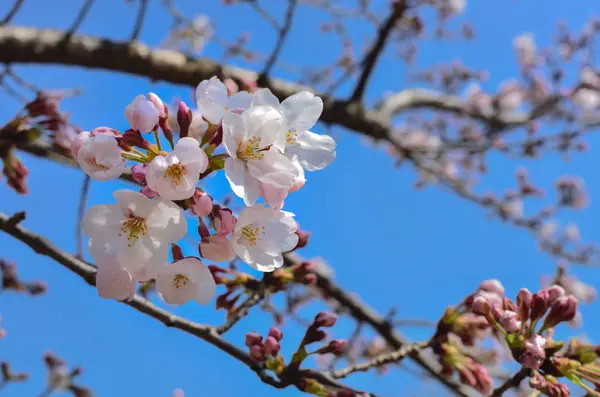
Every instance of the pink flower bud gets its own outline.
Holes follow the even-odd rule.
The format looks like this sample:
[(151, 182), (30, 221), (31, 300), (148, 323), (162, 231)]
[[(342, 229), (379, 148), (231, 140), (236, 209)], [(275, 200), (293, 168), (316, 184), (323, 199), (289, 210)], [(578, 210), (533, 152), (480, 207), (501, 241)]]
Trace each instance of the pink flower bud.
[(192, 212), (199, 217), (208, 216), (212, 212), (213, 206), (213, 201), (211, 197), (206, 193), (202, 191), (197, 190), (192, 198), (192, 202), (193, 206), (192, 208)]
[(80, 149), (89, 138), (90, 140), (91, 134), (91, 133), (87, 131), (84, 131), (80, 133), (73, 139), (71, 149), (72, 155), (74, 159), (77, 159), (77, 156)]
[(233, 216), (232, 211), (228, 208), (215, 207), (212, 213), (214, 217), (214, 227), (217, 232), (219, 236), (226, 236), (233, 233), (235, 227), (237, 223), (237, 219)]
[(245, 336), (245, 344), (247, 347), (251, 347), (255, 345), (260, 345), (262, 342), (263, 337), (256, 332), (254, 331), (252, 332), (248, 332)]
[(212, 235), (202, 239), (199, 248), (200, 255), (204, 258), (213, 261), (220, 262), (233, 260), (236, 256), (235, 252), (233, 250), (229, 241), (225, 237), (217, 235)]
[(192, 122), (192, 116), (193, 118), (192, 112), (184, 101), (180, 101), (178, 105), (177, 116), (177, 123), (179, 127), (179, 133), (181, 138), (188, 136), (189, 132), (189, 128)]
[(521, 329), (522, 322), (519, 321), (518, 314), (513, 311), (507, 310), (501, 315), (500, 322), (504, 329), (509, 333), (515, 333)]
[(304, 248), (308, 243), (311, 235), (311, 232), (305, 231), (306, 230), (297, 229), (296, 233), (298, 236), (298, 242), (295, 248), (296, 249)]
[(344, 339), (338, 339), (330, 341), (327, 347), (327, 352), (333, 354), (337, 356), (344, 354), (348, 345), (348, 341)]
[(283, 334), (281, 330), (277, 327), (276, 326), (272, 326), (269, 331), (268, 336), (270, 336), (274, 337), (277, 341), (281, 341), (283, 337)]
[(548, 308), (549, 292), (545, 289), (537, 292), (533, 295), (532, 300), (532, 304), (530, 316), (531, 322), (536, 321), (542, 317), (546, 312)]
[(141, 184), (146, 184), (146, 166), (143, 164), (139, 164), (134, 165), (131, 170), (132, 176), (135, 181)]
[(542, 329), (545, 329), (553, 327), (562, 322), (567, 322), (572, 320), (575, 318), (577, 311), (577, 300), (571, 295), (559, 297), (553, 304), (550, 309), (550, 311), (544, 322)]
[(304, 284), (309, 285), (315, 285), (317, 282), (317, 277), (315, 274), (309, 273), (310, 274), (306, 274), (303, 279)]
[(138, 147), (143, 149), (147, 149), (151, 146), (149, 142), (145, 139), (144, 139), (139, 131), (133, 130), (128, 130), (124, 132), (122, 139), (122, 143), (128, 146), (133, 146)]
[(151, 132), (159, 122), (159, 112), (153, 103), (146, 99), (145, 95), (138, 95), (126, 108), (124, 113), (127, 120), (132, 128), (133, 129), (142, 132)]
[(565, 291), (564, 288), (558, 285), (554, 285), (548, 288), (549, 299), (548, 300), (548, 305), (550, 306), (559, 298), (565, 295)]
[(540, 335), (534, 334), (528, 339), (524, 343), (525, 351), (521, 357), (520, 361), (525, 367), (537, 370), (542, 364), (546, 357), (544, 347), (546, 344), (546, 339)]
[(184, 255), (183, 254), (182, 249), (178, 244), (172, 243), (171, 245), (171, 249), (173, 260), (176, 261), (184, 259)]
[(152, 92), (151, 91), (148, 95), (148, 99), (154, 106), (158, 112), (159, 116), (159, 118), (166, 118), (167, 115), (165, 110), (165, 106), (162, 100), (159, 96)]
[(519, 291), (516, 297), (519, 316), (522, 321), (527, 321), (529, 318), (529, 312), (531, 307), (532, 301), (532, 294), (528, 289), (524, 288)]
[(326, 332), (320, 329), (316, 330), (309, 328), (309, 329), (306, 334), (304, 340), (305, 344), (309, 344), (317, 342), (320, 342), (326, 339), (327, 339), (328, 336)]
[(277, 355), (280, 349), (280, 345), (278, 341), (272, 336), (268, 336), (263, 346), (263, 350), (265, 354), (273, 356)]
[(473, 300), (472, 307), (472, 312), (476, 314), (482, 315), (486, 315), (490, 313), (491, 307), (487, 299), (482, 296), (478, 296)]
[(315, 318), (314, 323), (317, 327), (331, 327), (336, 324), (337, 319), (337, 315), (333, 313), (327, 312), (319, 312)]
[(495, 279), (484, 280), (479, 286), (479, 289), (485, 291), (495, 293), (503, 297), (505, 290), (503, 286), (499, 280)]
[(153, 190), (147, 186), (143, 186), (141, 189), (141, 193), (145, 195), (145, 196), (149, 198), (153, 198), (158, 196), (158, 193)]
[(253, 345), (250, 349), (250, 354), (251, 358), (255, 361), (260, 362), (265, 360), (265, 357), (263, 351), (262, 346), (258, 345)]

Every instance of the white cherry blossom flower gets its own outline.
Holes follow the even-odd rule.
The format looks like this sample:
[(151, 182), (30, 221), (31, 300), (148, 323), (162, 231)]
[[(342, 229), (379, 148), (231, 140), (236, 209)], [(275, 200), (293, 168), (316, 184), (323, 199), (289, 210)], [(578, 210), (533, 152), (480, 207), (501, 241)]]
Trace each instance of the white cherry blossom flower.
[(157, 291), (168, 304), (181, 305), (186, 303), (193, 298), (198, 304), (205, 305), (209, 304), (216, 292), (216, 284), (212, 275), (208, 268), (197, 258), (190, 257), (172, 263), (163, 267), (157, 277), (156, 282), (156, 287)]
[(76, 142), (78, 147), (76, 151), (77, 155), (76, 159), (84, 172), (92, 178), (96, 180), (108, 180), (118, 178), (126, 169), (125, 161), (121, 155), (121, 151), (114, 136), (103, 134), (91, 136), (89, 132), (85, 131), (78, 135)]
[(252, 95), (245, 91), (241, 91), (229, 97), (225, 84), (219, 80), (215, 75), (211, 79), (202, 81), (198, 86), (196, 90), (196, 99), (199, 112), (211, 123), (216, 125), (220, 123), (229, 110), (238, 109), (247, 109), (250, 105), (252, 99)]
[(252, 99), (252, 106), (272, 106), (279, 110), (284, 116), (286, 120), (286, 139), (284, 153), (291, 158), (295, 156), (302, 167), (308, 171), (320, 170), (333, 162), (336, 154), (335, 150), (336, 144), (332, 137), (325, 135), (320, 135), (309, 131), (317, 122), (323, 110), (323, 104), (322, 99), (307, 91), (303, 91), (293, 95), (281, 102), (273, 95), (269, 89), (261, 89), (255, 93)]
[(181, 200), (189, 198), (193, 196), (200, 173), (204, 172), (208, 165), (208, 158), (195, 139), (188, 137), (180, 139), (175, 146), (174, 151), (165, 156), (161, 155), (155, 157), (147, 168), (146, 179), (148, 186), (162, 197), (172, 200)]
[(281, 112), (270, 106), (254, 106), (240, 115), (233, 113), (228, 113), (223, 121), (223, 141), (225, 148), (230, 156), (225, 162), (225, 173), (235, 194), (244, 199), (246, 205), (253, 205), (260, 194), (261, 183), (270, 185), (276, 188), (283, 188), (287, 190), (297, 182), (302, 176), (298, 166), (281, 152), (285, 147), (285, 120)]
[(160, 113), (152, 101), (147, 100), (145, 95), (137, 95), (134, 99), (125, 109), (124, 114), (132, 129), (142, 132), (151, 132), (158, 123)]
[(298, 241), (297, 226), (292, 213), (265, 207), (258, 204), (246, 208), (241, 212), (231, 239), (232, 246), (237, 255), (250, 266), (260, 271), (271, 272), (283, 265), (283, 258), (282, 253), (294, 249)]
[(513, 46), (515, 49), (518, 59), (519, 63), (524, 66), (530, 66), (535, 64), (536, 59), (536, 55), (537, 49), (533, 34), (528, 32), (518, 36), (513, 39)]
[(114, 255), (117, 261), (127, 269), (137, 281), (145, 281), (155, 277), (160, 267), (167, 261), (169, 248), (168, 244), (176, 242), (184, 236), (187, 230), (187, 223), (180, 208), (170, 201), (163, 198), (149, 199), (144, 195), (135, 191), (119, 190), (113, 193), (117, 203), (109, 205), (97, 205), (89, 209), (82, 221), (83, 232), (90, 237), (90, 253), (95, 260), (102, 262)]

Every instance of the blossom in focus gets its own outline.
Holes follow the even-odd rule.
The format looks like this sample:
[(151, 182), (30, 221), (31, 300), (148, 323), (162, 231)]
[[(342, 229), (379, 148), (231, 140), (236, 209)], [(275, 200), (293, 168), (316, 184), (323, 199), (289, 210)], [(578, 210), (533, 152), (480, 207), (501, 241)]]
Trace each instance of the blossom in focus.
[(172, 200), (181, 200), (189, 198), (193, 196), (196, 189), (196, 184), (199, 179), (200, 173), (204, 172), (208, 165), (208, 158), (195, 139), (188, 137), (179, 139), (173, 151), (165, 156), (161, 155), (156, 156), (148, 166), (146, 174), (146, 180), (150, 188), (155, 191), (162, 197)]
[(83, 171), (92, 178), (96, 180), (108, 180), (118, 178), (126, 169), (125, 161), (121, 155), (121, 151), (115, 137), (107, 134), (102, 134), (91, 136), (90, 132), (84, 131), (75, 138), (73, 142), (73, 153), (76, 153), (76, 159)]
[(119, 190), (112, 193), (116, 200), (116, 204), (107, 204), (97, 205), (89, 209), (82, 220), (83, 232), (90, 237), (90, 253), (96, 261), (103, 261), (112, 256), (132, 274), (133, 278), (139, 281), (144, 281), (154, 278), (163, 264), (167, 261), (169, 248), (167, 244), (176, 242), (184, 236), (187, 230), (187, 223), (180, 208), (170, 201), (162, 198), (150, 199), (138, 192), (127, 190)]
[(202, 238), (199, 247), (199, 252), (202, 257), (211, 261), (220, 262), (230, 261), (235, 259), (236, 255), (230, 242), (226, 237), (217, 234)]
[(132, 129), (142, 132), (151, 132), (158, 123), (160, 113), (154, 104), (154, 103), (148, 100), (145, 95), (137, 95), (134, 99), (125, 109), (124, 114)]
[(286, 137), (284, 153), (290, 158), (296, 157), (301, 166), (308, 171), (320, 170), (333, 162), (336, 154), (335, 150), (336, 144), (332, 137), (325, 135), (320, 135), (309, 131), (317, 122), (323, 110), (323, 104), (322, 99), (307, 91), (303, 91), (293, 95), (281, 102), (273, 95), (269, 89), (261, 89), (255, 93), (252, 99), (252, 106), (270, 106), (276, 108), (284, 115), (286, 122), (285, 131)]
[(285, 128), (286, 122), (282, 114), (274, 108), (269, 106), (254, 106), (241, 114), (228, 113), (223, 121), (223, 141), (225, 148), (230, 156), (225, 162), (225, 173), (235, 194), (244, 199), (246, 205), (254, 204), (261, 192), (261, 183), (277, 188), (288, 190), (303, 177), (297, 165), (281, 152), (285, 147)]
[(168, 304), (180, 305), (184, 304), (193, 299), (199, 304), (206, 305), (211, 301), (216, 291), (216, 284), (211, 273), (205, 265), (198, 258), (188, 257), (163, 266), (156, 279), (156, 290)]
[(95, 263), (98, 269), (96, 276), (96, 286), (98, 293), (102, 298), (113, 299), (120, 301), (124, 301), (131, 300), (135, 294), (136, 281), (127, 268), (118, 261), (116, 255), (103, 255), (98, 258)]
[(211, 123), (216, 125), (220, 123), (228, 111), (236, 109), (247, 109), (250, 105), (252, 99), (252, 95), (245, 91), (241, 91), (231, 96), (228, 95), (227, 87), (214, 75), (211, 79), (202, 81), (198, 86), (196, 90), (196, 98), (198, 110), (203, 117)]
[(271, 208), (266, 208), (262, 205), (257, 204), (246, 208), (241, 212), (231, 238), (231, 243), (234, 251), (240, 258), (252, 267), (262, 272), (270, 272), (283, 265), (283, 257), (281, 253), (291, 251), (297, 245), (298, 237), (296, 233), (297, 225), (291, 213)]

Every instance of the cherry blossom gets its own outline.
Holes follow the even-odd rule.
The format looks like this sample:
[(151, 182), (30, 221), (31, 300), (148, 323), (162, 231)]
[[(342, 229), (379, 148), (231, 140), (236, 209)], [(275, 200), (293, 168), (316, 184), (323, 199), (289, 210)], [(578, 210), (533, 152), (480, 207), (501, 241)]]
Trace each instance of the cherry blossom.
[(169, 304), (180, 305), (184, 304), (193, 298), (198, 304), (207, 305), (216, 293), (216, 284), (211, 273), (205, 265), (197, 258), (189, 257), (163, 266), (156, 279), (156, 289), (163, 299)]
[(240, 258), (252, 267), (262, 272), (270, 272), (283, 265), (283, 258), (282, 253), (294, 249), (298, 241), (298, 237), (296, 233), (297, 226), (292, 213), (265, 207), (261, 203), (246, 208), (241, 212), (231, 239), (232, 248)]
[(154, 103), (146, 99), (145, 95), (137, 95), (134, 99), (126, 108), (124, 114), (132, 129), (142, 132), (151, 132), (158, 123), (160, 112), (157, 108)]
[(302, 167), (308, 171), (319, 170), (334, 162), (336, 143), (329, 135), (320, 135), (309, 131), (317, 122), (323, 110), (323, 104), (322, 99), (307, 91), (303, 91), (293, 95), (281, 102), (273, 95), (269, 89), (261, 89), (255, 93), (252, 102), (252, 106), (271, 106), (279, 110), (284, 116), (286, 120), (286, 137), (285, 154), (291, 158), (295, 156)]
[(228, 113), (223, 121), (223, 140), (225, 148), (230, 156), (225, 162), (225, 173), (235, 194), (244, 199), (246, 205), (254, 204), (261, 192), (261, 183), (287, 190), (303, 178), (298, 166), (281, 152), (285, 147), (285, 128), (286, 122), (282, 114), (273, 107), (265, 106), (254, 106), (240, 115), (233, 113)]
[(537, 47), (535, 43), (533, 33), (525, 33), (518, 36), (513, 40), (513, 45), (515, 49), (518, 59), (519, 63), (524, 66), (531, 66), (535, 64)]
[(107, 134), (102, 134), (91, 136), (89, 132), (85, 131), (76, 137), (73, 143), (73, 153), (76, 154), (76, 159), (83, 171), (92, 178), (96, 180), (108, 180), (118, 178), (126, 169), (125, 161), (121, 155), (121, 151), (115, 137)]
[(155, 191), (162, 197), (172, 200), (181, 200), (189, 198), (193, 196), (200, 173), (204, 172), (208, 165), (208, 158), (195, 139), (187, 137), (179, 140), (176, 145), (173, 151), (165, 156), (161, 155), (155, 157), (149, 165), (146, 174), (146, 180), (150, 188)]
[(252, 99), (252, 95), (245, 91), (241, 91), (231, 96), (228, 95), (227, 87), (214, 75), (211, 79), (202, 81), (198, 86), (196, 90), (196, 100), (199, 111), (206, 120), (215, 125), (219, 124), (229, 110), (238, 109), (247, 109), (250, 105)]
[(127, 268), (134, 278), (139, 281), (145, 281), (155, 277), (161, 265), (165, 264), (168, 257), (168, 243), (173, 243), (181, 239), (187, 231), (187, 223), (180, 208), (170, 201), (162, 198), (158, 198), (151, 200), (141, 193), (127, 190), (119, 190), (112, 193), (116, 200), (116, 204), (103, 204), (94, 206), (88, 210), (82, 221), (83, 232), (90, 237), (90, 252), (95, 261), (104, 261), (113, 255), (120, 264)]
[(207, 237), (202, 238), (200, 243), (199, 250), (201, 256), (206, 259), (217, 262), (223, 262), (235, 259), (236, 255), (230, 242), (227, 238), (221, 235), (212, 235)]

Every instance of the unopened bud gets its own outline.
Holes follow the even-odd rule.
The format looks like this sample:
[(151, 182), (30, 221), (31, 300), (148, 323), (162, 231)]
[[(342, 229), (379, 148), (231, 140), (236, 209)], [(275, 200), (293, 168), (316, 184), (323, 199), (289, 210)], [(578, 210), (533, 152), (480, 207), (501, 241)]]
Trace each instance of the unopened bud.
[(562, 322), (567, 322), (572, 320), (575, 318), (577, 311), (577, 300), (571, 295), (566, 296), (562, 296), (555, 301), (551, 307), (550, 311), (543, 324), (542, 329), (547, 329), (553, 327)]
[(314, 323), (317, 327), (331, 327), (336, 324), (337, 319), (337, 315), (333, 313), (327, 312), (319, 312), (315, 318)]
[(274, 337), (277, 341), (281, 341), (283, 337), (283, 334), (281, 330), (277, 327), (276, 326), (272, 326), (269, 331), (268, 336), (270, 336)]
[(479, 289), (485, 291), (495, 293), (501, 296), (504, 295), (505, 290), (502, 284), (499, 280), (495, 279), (484, 280), (479, 286)]
[(280, 345), (278, 341), (272, 336), (268, 336), (263, 346), (263, 350), (265, 354), (273, 356), (277, 355), (280, 349)]
[(192, 212), (197, 216), (201, 217), (208, 216), (212, 212), (213, 206), (213, 201), (210, 195), (209, 196), (206, 192), (197, 190), (192, 197), (191, 201), (193, 205)]
[(322, 352), (324, 353), (331, 353), (337, 356), (344, 354), (348, 345), (348, 341), (344, 339), (337, 339), (329, 342), (329, 344), (325, 347), (325, 351)]
[(527, 321), (529, 318), (529, 312), (531, 308), (532, 302), (532, 294), (528, 289), (524, 288), (518, 292), (516, 300), (517, 300), (517, 305), (519, 316), (522, 321)]
[(544, 289), (537, 292), (532, 296), (532, 303), (530, 316), (531, 322), (536, 321), (540, 319), (546, 312), (548, 308), (548, 304), (549, 296), (548, 290)]
[(136, 164), (132, 167), (131, 172), (133, 179), (137, 182), (143, 185), (147, 184), (146, 183), (146, 166), (143, 164), (137, 163), (139, 164)]
[(486, 316), (490, 313), (491, 307), (487, 299), (481, 296), (477, 296), (473, 301), (472, 306), (472, 311), (473, 313)]
[(295, 249), (299, 249), (303, 248), (308, 244), (311, 234), (311, 232), (306, 231), (299, 229), (295, 232), (298, 236), (298, 242), (295, 248)]
[(147, 149), (151, 146), (149, 142), (145, 139), (143, 137), (140, 131), (131, 129), (128, 129), (123, 135), (121, 141), (122, 145), (138, 147), (143, 149)]
[(165, 108), (166, 108), (162, 100), (159, 96), (152, 92), (151, 91), (148, 95), (148, 99), (154, 106), (158, 112), (160, 120), (161, 119), (167, 118), (167, 114)]
[(182, 249), (178, 244), (172, 243), (171, 246), (171, 251), (174, 261), (176, 261), (184, 259), (184, 255), (183, 254)]
[(265, 360), (265, 358), (262, 347), (261, 345), (254, 345), (250, 347), (250, 354), (251, 358), (255, 361), (260, 362)]
[(565, 295), (566, 294), (564, 288), (558, 285), (554, 285), (549, 288), (548, 289), (548, 296), (549, 294), (548, 305), (550, 306), (559, 298)]
[(189, 132), (189, 128), (191, 124), (193, 115), (192, 116), (192, 112), (184, 101), (180, 101), (178, 105), (177, 117), (177, 121), (179, 128), (180, 134), (180, 138), (187, 137)]

